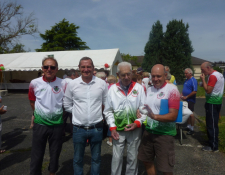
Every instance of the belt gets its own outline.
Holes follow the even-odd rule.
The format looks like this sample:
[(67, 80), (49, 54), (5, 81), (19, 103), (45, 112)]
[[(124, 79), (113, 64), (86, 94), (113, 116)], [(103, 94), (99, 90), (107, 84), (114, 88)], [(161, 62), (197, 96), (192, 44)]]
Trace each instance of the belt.
[(73, 125), (79, 128), (86, 129), (86, 130), (91, 129), (103, 127), (103, 122), (102, 121), (94, 125), (89, 126), (75, 125)]

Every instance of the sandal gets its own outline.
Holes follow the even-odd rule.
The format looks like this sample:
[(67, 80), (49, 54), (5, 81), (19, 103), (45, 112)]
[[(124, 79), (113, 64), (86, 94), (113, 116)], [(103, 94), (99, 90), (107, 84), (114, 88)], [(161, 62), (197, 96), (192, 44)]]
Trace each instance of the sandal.
[(0, 150), (0, 154), (4, 153), (6, 151), (1, 149)]

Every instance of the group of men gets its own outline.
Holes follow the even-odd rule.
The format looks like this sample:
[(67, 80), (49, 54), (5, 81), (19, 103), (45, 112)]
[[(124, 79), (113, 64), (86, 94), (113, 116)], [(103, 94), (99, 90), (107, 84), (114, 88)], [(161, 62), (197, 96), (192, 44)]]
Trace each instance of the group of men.
[[(113, 154), (111, 166), (111, 175), (117, 175), (121, 174), (124, 148), (127, 143), (127, 158), (126, 175), (133, 175), (138, 173), (138, 159), (143, 162), (149, 175), (156, 174), (156, 169), (154, 165), (154, 160), (157, 156), (157, 169), (165, 174), (172, 174), (174, 165), (175, 156), (173, 136), (177, 135), (175, 121), (178, 113), (180, 97), (179, 92), (175, 86), (166, 82), (166, 74), (164, 66), (160, 64), (153, 66), (151, 73), (153, 86), (148, 88), (146, 97), (143, 87), (139, 84), (132, 81), (132, 68), (130, 63), (124, 62), (119, 63), (117, 69), (117, 75), (119, 78), (119, 82), (111, 86), (109, 90), (105, 81), (94, 76), (94, 64), (91, 58), (87, 57), (83, 57), (79, 63), (80, 77), (68, 82), (56, 77), (58, 66), (57, 60), (48, 56), (42, 62), (42, 69), (44, 76), (31, 81), (29, 89), (29, 97), (31, 106), (34, 111), (34, 121), (32, 145), (30, 170), (30, 174), (35, 175), (41, 174), (41, 169), (46, 143), (49, 142), (50, 156), (50, 161), (48, 169), (51, 175), (54, 175), (58, 169), (58, 161), (62, 146), (63, 120), (63, 108), (67, 112), (72, 114), (74, 154), (73, 165), (74, 171), (74, 175), (83, 175), (83, 160), (87, 138), (89, 140), (91, 151), (91, 174), (96, 175), (100, 174), (101, 154), (101, 147), (103, 135), (103, 112), (109, 126), (113, 140)], [(160, 115), (160, 103), (163, 98), (168, 100), (169, 114)], [(146, 128), (142, 138), (142, 131), (141, 127), (147, 119)], [(138, 112), (140, 108), (145, 109), (146, 113)]]

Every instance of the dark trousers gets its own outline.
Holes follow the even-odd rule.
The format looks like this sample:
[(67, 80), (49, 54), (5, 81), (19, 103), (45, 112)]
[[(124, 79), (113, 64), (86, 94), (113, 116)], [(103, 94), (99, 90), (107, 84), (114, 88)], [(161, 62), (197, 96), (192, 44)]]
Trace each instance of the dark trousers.
[(221, 107), (221, 104), (215, 104), (205, 103), (206, 117), (206, 121), (207, 133), (209, 141), (209, 146), (210, 146), (212, 150), (218, 150), (218, 138), (219, 130), (218, 125), (219, 115)]
[(68, 116), (70, 120), (70, 133), (73, 133), (72, 116), (72, 113), (66, 112), (64, 109), (63, 114), (63, 130), (64, 134), (65, 134), (67, 122), (67, 121)]
[(58, 161), (62, 146), (62, 137), (63, 125), (51, 126), (40, 125), (35, 123), (33, 129), (32, 147), (31, 154), (30, 173), (30, 175), (40, 175), (43, 173), (41, 172), (43, 159), (45, 152), (46, 144), (48, 140), (49, 143), (50, 157), (50, 161), (48, 169), (51, 173), (55, 173), (58, 169)]

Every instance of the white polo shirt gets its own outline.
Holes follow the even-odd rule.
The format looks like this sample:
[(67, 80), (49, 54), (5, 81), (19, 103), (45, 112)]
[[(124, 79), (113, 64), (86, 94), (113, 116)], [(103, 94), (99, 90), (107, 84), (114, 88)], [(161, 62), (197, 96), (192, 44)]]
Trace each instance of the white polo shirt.
[(103, 120), (102, 111), (102, 105), (105, 105), (106, 100), (108, 91), (107, 85), (106, 85), (105, 81), (94, 76), (92, 78), (91, 82), (87, 83), (86, 83), (82, 80), (82, 76), (80, 76), (80, 77), (68, 83), (63, 101), (63, 103), (65, 110), (71, 113), (72, 113), (72, 123), (75, 125), (91, 126)]

